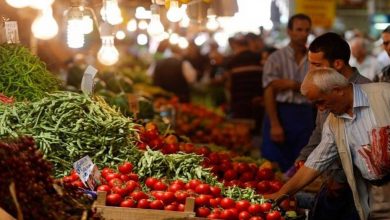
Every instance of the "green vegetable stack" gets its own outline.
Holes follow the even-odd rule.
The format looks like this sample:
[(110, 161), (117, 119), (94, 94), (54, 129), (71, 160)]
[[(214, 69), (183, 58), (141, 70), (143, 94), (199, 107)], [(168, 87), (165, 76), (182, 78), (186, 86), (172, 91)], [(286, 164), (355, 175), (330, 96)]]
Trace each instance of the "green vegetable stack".
[(86, 95), (69, 92), (56, 92), (39, 101), (29, 103), (23, 102), (19, 102), (12, 106), (6, 105), (0, 105), (0, 138), (5, 137), (17, 137), (21, 135), (29, 135), (34, 138), (39, 148), (44, 154), (48, 160), (54, 164), (55, 177), (62, 176), (72, 169), (72, 163), (88, 154), (99, 167), (111, 166), (123, 161), (133, 161), (140, 157), (138, 150), (132, 145), (137, 137), (135, 130), (134, 125), (131, 119), (125, 117), (120, 113), (110, 107), (102, 100), (95, 100)]
[(31, 53), (28, 49), (18, 44), (0, 44), (0, 91), (7, 96), (15, 98), (18, 101), (23, 101), (27, 100), (32, 101), (39, 100), (45, 96), (45, 92), (52, 92), (57, 90), (59, 85), (59, 80), (46, 69), (46, 65), (36, 56)]

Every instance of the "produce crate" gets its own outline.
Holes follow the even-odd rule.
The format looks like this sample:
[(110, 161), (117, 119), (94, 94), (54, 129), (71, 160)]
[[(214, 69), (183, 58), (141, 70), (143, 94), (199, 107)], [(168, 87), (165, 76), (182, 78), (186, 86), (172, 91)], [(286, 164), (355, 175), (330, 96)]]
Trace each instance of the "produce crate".
[(98, 192), (97, 200), (94, 205), (97, 215), (101, 217), (106, 220), (157, 220), (180, 219), (188, 219), (195, 216), (194, 207), (194, 198), (188, 197), (186, 200), (184, 212), (174, 211), (156, 210), (150, 209), (128, 208), (109, 206), (105, 206), (106, 200), (106, 192)]

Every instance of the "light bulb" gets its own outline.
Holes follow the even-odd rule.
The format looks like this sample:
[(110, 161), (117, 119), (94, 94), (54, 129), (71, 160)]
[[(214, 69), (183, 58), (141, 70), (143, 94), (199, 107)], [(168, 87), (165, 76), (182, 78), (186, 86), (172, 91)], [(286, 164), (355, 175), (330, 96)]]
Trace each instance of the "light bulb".
[(82, 18), (83, 24), (84, 29), (83, 30), (84, 34), (88, 34), (92, 32), (93, 30), (93, 22), (92, 18), (88, 15), (83, 15), (83, 20)]
[(164, 27), (160, 21), (160, 15), (158, 14), (152, 14), (152, 16), (150, 22), (148, 26), (147, 31), (151, 36), (157, 36), (163, 33), (164, 31)]
[(219, 24), (217, 20), (216, 21), (216, 17), (209, 17), (207, 22), (206, 25), (207, 29), (211, 31), (214, 31), (218, 29), (219, 28)]
[(137, 37), (137, 43), (140, 45), (146, 45), (148, 42), (148, 38), (146, 34), (139, 34)]
[(42, 10), (52, 5), (54, 1), (55, 0), (34, 0), (30, 1), (30, 2), (28, 6), (35, 9)]
[(6, 3), (11, 6), (15, 8), (21, 8), (29, 6), (30, 2), (30, 0), (6, 0)]
[(174, 45), (177, 44), (178, 44), (179, 40), (179, 35), (175, 33), (172, 33), (169, 38), (169, 42)]
[(125, 39), (126, 35), (126, 33), (124, 31), (120, 30), (115, 34), (116, 39), (121, 40)]
[(176, 0), (171, 0), (170, 2), (170, 6), (168, 11), (167, 12), (167, 17), (169, 21), (173, 22), (177, 22), (181, 20), (183, 16), (183, 12), (178, 6), (178, 1)]
[(98, 52), (97, 57), (99, 62), (104, 65), (109, 66), (113, 65), (118, 62), (119, 58), (119, 53), (117, 49), (115, 48), (114, 43), (114, 37), (112, 36), (101, 36), (102, 42), (102, 46)]
[(70, 48), (79, 48), (83, 47), (84, 43), (84, 37), (83, 16), (82, 7), (72, 6), (71, 8), (66, 11), (67, 27), (67, 43)]
[(136, 31), (137, 29), (137, 21), (134, 19), (132, 19), (128, 21), (127, 26), (127, 30), (130, 32)]
[(57, 35), (58, 31), (58, 25), (52, 14), (52, 10), (50, 6), (49, 8), (45, 9), (46, 10), (41, 11), (37, 18), (34, 21), (31, 28), (33, 33), (36, 38), (43, 40), (47, 40), (51, 39)]
[(148, 28), (148, 24), (145, 20), (141, 20), (138, 24), (138, 28), (142, 30), (146, 30)]
[(116, 0), (105, 0), (102, 8), (100, 11), (103, 21), (107, 21), (109, 23), (113, 25), (115, 25), (119, 24), (123, 22), (123, 17), (122, 17), (120, 9)]
[(183, 17), (179, 24), (179, 26), (185, 28), (189, 27), (190, 23), (190, 19), (186, 13), (184, 13)]
[(182, 37), (180, 37), (178, 42), (178, 46), (182, 49), (186, 49), (189, 45), (189, 43), (186, 38)]

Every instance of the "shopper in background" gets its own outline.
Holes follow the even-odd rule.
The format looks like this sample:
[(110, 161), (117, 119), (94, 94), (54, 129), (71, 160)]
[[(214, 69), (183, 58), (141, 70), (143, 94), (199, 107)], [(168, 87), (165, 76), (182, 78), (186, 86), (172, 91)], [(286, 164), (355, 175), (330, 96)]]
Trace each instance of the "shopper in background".
[(232, 118), (253, 119), (262, 114), (262, 109), (258, 109), (254, 108), (252, 101), (255, 97), (262, 96), (261, 82), (262, 78), (260, 64), (260, 54), (255, 53), (250, 50), (248, 40), (242, 35), (238, 35), (234, 40), (234, 54), (227, 62), (226, 69), (227, 89), (229, 96), (229, 105), (231, 116)]
[[(317, 220), (336, 219), (345, 220), (358, 219), (358, 215), (353, 203), (352, 193), (348, 185), (346, 178), (339, 161), (337, 161), (331, 168), (329, 172), (325, 175), (325, 181), (316, 197), (316, 201), (310, 212), (309, 219)], [(358, 70), (348, 64), (351, 53), (348, 43), (339, 35), (335, 33), (330, 32), (322, 35), (313, 40), (309, 47), (308, 57), (310, 64), (310, 70), (325, 67), (330, 67), (336, 70), (344, 76), (349, 82), (361, 84), (372, 82), (360, 74)], [(296, 161), (296, 164), (303, 164), (299, 161), (306, 161), (311, 152), (318, 146), (321, 141), (323, 127), (325, 120), (329, 115), (329, 111), (321, 111), (317, 111), (316, 126), (310, 138), (308, 143), (301, 151)]]
[[(385, 29), (384, 29), (381, 35), (383, 43), (383, 46), (385, 50), (389, 57), (390, 57), (390, 25)], [(386, 82), (390, 82), (390, 64), (382, 69), (382, 75), (380, 79), (380, 81)]]
[[(361, 220), (372, 219), (389, 219), (390, 213), (390, 157), (389, 153), (390, 117), (390, 83), (371, 83), (359, 85), (351, 83), (342, 75), (332, 68), (318, 68), (310, 71), (303, 82), (301, 88), (302, 93), (322, 111), (326, 110), (331, 112), (325, 122), (321, 142), (310, 155), (305, 163), (289, 181), (276, 193), (264, 196), (273, 200), (284, 194), (292, 195), (314, 180), (323, 172), (331, 167), (337, 159), (340, 159), (353, 195), (355, 205)], [(326, 219), (334, 219), (328, 213), (324, 213)]]
[(381, 72), (380, 65), (377, 60), (376, 57), (370, 54), (370, 42), (366, 39), (363, 37), (355, 37), (350, 41), (351, 53), (352, 55), (350, 61), (349, 61), (351, 65), (352, 66), (356, 67), (363, 75), (373, 81), (378, 81)]
[(182, 58), (182, 51), (177, 46), (171, 45), (170, 46), (171, 55), (167, 55), (167, 57), (157, 60), (155, 64), (151, 70), (152, 76), (153, 84), (162, 88), (177, 95), (181, 102), (190, 102), (190, 85), (196, 81), (197, 73), (193, 66), (187, 61)]
[(264, 49), (265, 45), (263, 40), (261, 36), (253, 33), (251, 32), (250, 32), (246, 34), (245, 37), (248, 42), (250, 50), (255, 53), (260, 54), (263, 49)]
[(290, 38), (290, 43), (285, 47), (271, 54), (265, 64), (263, 71), (264, 105), (266, 113), (263, 124), (263, 143), (261, 148), (262, 156), (270, 160), (278, 163), (283, 172), (289, 169), (293, 164), (301, 149), (307, 142), (314, 127), (314, 111), (312, 106), (305, 97), (299, 93), (300, 84), (303, 80), (308, 70), (309, 66), (307, 58), (307, 50), (306, 45), (309, 34), (311, 30), (311, 18), (304, 14), (296, 14), (289, 19), (287, 27), (287, 32)]

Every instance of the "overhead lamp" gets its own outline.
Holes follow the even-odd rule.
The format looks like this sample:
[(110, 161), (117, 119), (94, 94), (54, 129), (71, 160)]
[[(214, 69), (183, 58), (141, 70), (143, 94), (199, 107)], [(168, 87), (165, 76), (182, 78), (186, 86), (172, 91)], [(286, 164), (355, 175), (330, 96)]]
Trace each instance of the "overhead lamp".
[(111, 31), (111, 27), (108, 23), (104, 22), (101, 26), (100, 33), (101, 35), (102, 45), (98, 52), (97, 57), (99, 62), (104, 65), (109, 66), (113, 65), (118, 62), (119, 58), (119, 53), (114, 44), (114, 36), (113, 36)]
[(94, 23), (93, 25), (94, 19), (93, 21), (94, 14), (91, 8), (85, 7), (83, 7), (83, 16), (82, 20), (83, 22), (83, 26), (84, 34), (88, 34), (92, 32), (94, 28)]
[(183, 12), (182, 11), (179, 7), (179, 4), (177, 0), (171, 0), (170, 2), (170, 6), (167, 12), (167, 17), (169, 21), (173, 22), (177, 22), (181, 20), (183, 16)]
[(184, 37), (180, 37), (178, 42), (178, 46), (182, 49), (186, 49), (189, 45), (189, 44), (188, 40)]
[(139, 34), (137, 37), (137, 43), (140, 45), (146, 45), (148, 42), (148, 38), (146, 34)]
[(158, 6), (154, 4), (152, 4), (151, 8), (152, 16), (151, 14), (151, 19), (147, 29), (147, 32), (152, 36), (157, 36), (163, 33), (164, 31), (164, 27), (161, 22), (160, 19), (160, 15), (158, 12)]
[(190, 23), (190, 19), (187, 14), (186, 9), (187, 9), (187, 5), (186, 4), (182, 4), (181, 8), (183, 15), (183, 16), (179, 24), (180, 27), (186, 28), (188, 27)]
[(55, 19), (54, 19), (51, 6), (47, 8), (41, 11), (40, 11), (38, 16), (33, 22), (31, 28), (33, 35), (37, 38), (43, 40), (47, 40), (51, 39), (57, 35), (58, 31), (58, 25)]
[(117, 0), (103, 0), (103, 6), (100, 11), (101, 16), (103, 20), (103, 21), (107, 21), (110, 24), (115, 25), (119, 24), (123, 22), (123, 18)]
[(79, 1), (75, 0), (76, 1), (72, 1), (72, 6), (65, 12), (67, 23), (67, 43), (70, 48), (80, 48), (84, 46), (84, 41), (83, 12), (83, 8), (80, 6), (78, 6)]
[(218, 29), (219, 28), (219, 24), (216, 18), (217, 17), (213, 9), (211, 8), (210, 7), (207, 11), (207, 16), (208, 20), (206, 24), (207, 29), (211, 30), (209, 31), (214, 31)]
[(137, 29), (137, 21), (134, 19), (130, 19), (127, 24), (127, 30), (130, 32), (136, 31)]

